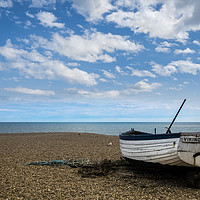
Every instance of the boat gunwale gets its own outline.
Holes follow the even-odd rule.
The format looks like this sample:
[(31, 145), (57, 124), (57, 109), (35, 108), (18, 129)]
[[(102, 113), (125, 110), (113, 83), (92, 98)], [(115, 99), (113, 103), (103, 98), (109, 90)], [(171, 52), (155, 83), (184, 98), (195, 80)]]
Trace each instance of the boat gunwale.
[(176, 138), (180, 138), (181, 134), (182, 134), (181, 132), (177, 133), (163, 134), (157, 134), (145, 133), (138, 135), (134, 135), (134, 133), (130, 133), (126, 132), (125, 133), (121, 133), (119, 136), (120, 139), (123, 140), (152, 140), (165, 139)]

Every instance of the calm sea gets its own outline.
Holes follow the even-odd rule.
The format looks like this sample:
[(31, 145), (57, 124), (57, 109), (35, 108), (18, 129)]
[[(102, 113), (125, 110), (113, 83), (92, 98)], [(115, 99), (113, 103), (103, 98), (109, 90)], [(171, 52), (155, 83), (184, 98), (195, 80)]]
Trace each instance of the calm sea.
[[(136, 130), (143, 131), (151, 133), (154, 133), (154, 130), (156, 127), (157, 133), (165, 133), (167, 129), (164, 127), (168, 127), (171, 123), (159, 122), (161, 123), (143, 122), (90, 122), (92, 123), (82, 122), (45, 122), (0, 122), (0, 133), (26, 133), (49, 132), (76, 132), (95, 133), (109, 135), (118, 135), (123, 132), (127, 131), (133, 128)], [(190, 122), (186, 123), (180, 122), (175, 122), (171, 129), (172, 132), (200, 132), (200, 122)]]

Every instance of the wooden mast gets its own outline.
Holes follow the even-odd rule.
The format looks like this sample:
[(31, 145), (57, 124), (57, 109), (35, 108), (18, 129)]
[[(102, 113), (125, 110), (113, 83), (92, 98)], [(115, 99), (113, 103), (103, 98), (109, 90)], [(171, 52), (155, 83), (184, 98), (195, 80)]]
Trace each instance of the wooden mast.
[(166, 134), (171, 133), (170, 127), (171, 128), (175, 120), (183, 106), (186, 100), (185, 98), (177, 113), (170, 125), (166, 132)]

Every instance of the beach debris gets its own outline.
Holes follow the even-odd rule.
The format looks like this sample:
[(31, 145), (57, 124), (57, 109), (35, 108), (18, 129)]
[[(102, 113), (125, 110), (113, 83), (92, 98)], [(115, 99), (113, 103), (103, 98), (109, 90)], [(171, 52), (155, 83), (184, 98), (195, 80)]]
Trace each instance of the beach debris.
[(108, 146), (112, 146), (112, 142), (110, 142), (106, 145)]
[(92, 164), (90, 160), (88, 159), (70, 159), (66, 160), (60, 160), (44, 161), (39, 161), (27, 163), (24, 165), (36, 165), (45, 166), (43, 165), (54, 166), (65, 165), (76, 168), (79, 167), (81, 167), (87, 165)]
[(114, 172), (118, 167), (127, 165), (127, 163), (126, 161), (121, 159), (122, 160), (113, 161), (105, 159), (101, 161), (95, 161), (95, 162), (88, 159), (69, 159), (67, 160), (61, 160), (43, 161), (39, 161), (27, 163), (24, 165), (30, 165), (49, 166), (62, 166), (64, 165), (69, 166), (72, 168), (78, 168), (78, 172), (82, 177), (89, 178), (94, 178), (98, 176), (105, 176), (109, 174)]

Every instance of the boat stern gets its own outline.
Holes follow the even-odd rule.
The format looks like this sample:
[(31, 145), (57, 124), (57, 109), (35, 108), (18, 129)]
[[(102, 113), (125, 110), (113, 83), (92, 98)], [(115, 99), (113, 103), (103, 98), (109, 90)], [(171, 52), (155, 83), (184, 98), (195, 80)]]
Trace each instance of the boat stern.
[(178, 147), (178, 155), (180, 158), (182, 160), (188, 164), (195, 167), (200, 167), (200, 132), (195, 132), (197, 133), (181, 133), (180, 139)]

